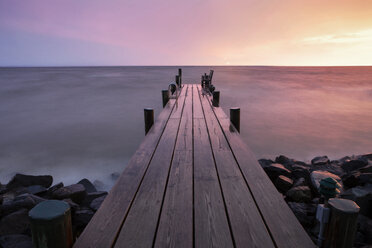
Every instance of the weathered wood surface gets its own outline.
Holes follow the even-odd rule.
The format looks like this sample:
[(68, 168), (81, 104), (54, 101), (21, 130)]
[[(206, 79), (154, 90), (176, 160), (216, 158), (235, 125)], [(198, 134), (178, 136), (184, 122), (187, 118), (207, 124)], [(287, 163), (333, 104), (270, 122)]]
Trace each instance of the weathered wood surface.
[(171, 99), (165, 107), (124, 171), (118, 181), (77, 242), (74, 247), (297, 247), (315, 247), (281, 196), (277, 191), (259, 164), (234, 127), (230, 126), (230, 120), (220, 108), (212, 106), (211, 96), (203, 95), (200, 85), (184, 85), (178, 100)]

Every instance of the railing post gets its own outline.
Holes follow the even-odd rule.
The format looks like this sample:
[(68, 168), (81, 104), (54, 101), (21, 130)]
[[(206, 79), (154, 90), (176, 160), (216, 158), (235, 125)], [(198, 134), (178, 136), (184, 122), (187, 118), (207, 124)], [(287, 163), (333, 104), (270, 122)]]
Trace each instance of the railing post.
[(147, 134), (149, 130), (150, 130), (154, 122), (154, 110), (150, 108), (145, 108), (144, 111), (145, 130), (145, 134)]
[(162, 90), (162, 98), (163, 108), (165, 107), (169, 100), (169, 91), (167, 90)]
[(324, 247), (331, 247), (344, 248), (353, 247), (354, 238), (357, 228), (357, 219), (360, 208), (354, 201), (346, 199), (336, 198), (331, 198), (328, 202), (328, 206), (330, 209), (330, 218), (328, 222), (325, 233)]
[(179, 81), (179, 87), (182, 87), (182, 69), (180, 68), (178, 69)]
[(214, 91), (213, 93), (213, 97), (212, 104), (214, 107), (219, 107), (220, 93), (220, 91)]
[(67, 202), (63, 201), (53, 200), (49, 200), (42, 202), (37, 205), (29, 211), (29, 215), (31, 226), (33, 244), (35, 248), (46, 248), (50, 247), (63, 248), (68, 248), (72, 247), (73, 241), (71, 219), (71, 211), (69, 206)]
[(230, 108), (230, 121), (234, 126), (239, 133), (240, 133), (240, 108), (234, 107), (236, 108)]

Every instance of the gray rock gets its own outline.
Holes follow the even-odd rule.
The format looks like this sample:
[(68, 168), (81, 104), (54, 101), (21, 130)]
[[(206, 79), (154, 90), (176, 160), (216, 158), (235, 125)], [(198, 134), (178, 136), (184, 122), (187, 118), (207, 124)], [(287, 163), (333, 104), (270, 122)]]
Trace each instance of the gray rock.
[(316, 157), (311, 160), (311, 164), (314, 165), (322, 165), (330, 163), (330, 161), (328, 157), (326, 156), (320, 156)]
[(292, 167), (292, 174), (294, 178), (304, 178), (308, 183), (310, 180), (310, 171), (308, 167), (302, 165), (296, 164), (295, 163)]
[(38, 176), (27, 175), (21, 174), (16, 174), (7, 185), (7, 189), (11, 189), (19, 187), (26, 187), (34, 185), (40, 185), (47, 188), (52, 184), (53, 180), (52, 176), (48, 175)]
[(56, 191), (56, 190), (61, 188), (65, 186), (64, 185), (61, 181), (60, 183), (54, 185), (48, 189), (46, 194), (49, 196), (52, 196), (53, 192)]
[(317, 170), (327, 171), (331, 173), (336, 175), (341, 176), (345, 174), (344, 170), (341, 167), (341, 166), (336, 163), (332, 162), (332, 163), (323, 164), (321, 165), (317, 165), (313, 166), (313, 167), (312, 171)]
[(347, 190), (341, 194), (341, 198), (352, 200), (356, 202), (359, 205), (360, 209), (360, 214), (362, 214), (371, 218), (372, 218), (372, 210), (371, 212), (372, 206), (372, 184), (367, 184), (369, 185), (355, 187), (348, 190)]
[(264, 168), (264, 169), (266, 173), (273, 182), (281, 175), (285, 176), (289, 178), (291, 177), (291, 171), (287, 169), (282, 165), (280, 164), (275, 163), (265, 167)]
[(31, 185), (33, 186), (28, 186), (26, 189), (30, 194), (39, 195), (43, 193), (47, 192), (47, 188), (44, 187), (40, 185)]
[(358, 231), (362, 233), (364, 236), (364, 242), (367, 244), (372, 245), (372, 219), (369, 218), (361, 214), (359, 214), (358, 217)]
[(88, 193), (85, 198), (83, 202), (82, 203), (83, 206), (87, 206), (88, 207), (94, 199), (104, 196), (106, 196), (108, 193), (105, 191), (98, 191), (96, 192)]
[(93, 216), (94, 214), (94, 213), (91, 209), (87, 208), (80, 208), (74, 212), (72, 216), (72, 223), (76, 228), (81, 229), (85, 228), (85, 227), (89, 222)]
[(16, 234), (13, 234), (9, 235), (5, 235), (0, 237), (0, 247), (5, 248), (33, 248), (32, 238), (31, 237), (27, 235)]
[(360, 157), (361, 158), (355, 158), (345, 161), (341, 166), (344, 171), (348, 172), (353, 171), (359, 169), (368, 165), (368, 160)]
[(85, 187), (81, 184), (75, 184), (60, 188), (56, 190), (52, 193), (52, 197), (56, 199), (60, 199), (60, 200), (68, 198), (72, 199), (73, 201), (77, 203), (81, 203), (84, 199), (86, 195), (86, 191)]
[(370, 164), (368, 165), (363, 167), (359, 169), (359, 172), (364, 173), (372, 173), (372, 164)]
[(24, 208), (29, 209), (33, 208), (34, 206), (43, 201), (45, 201), (45, 199), (28, 193), (17, 196), (13, 200), (13, 201), (7, 203), (0, 206), (1, 212), (1, 216), (7, 215), (11, 213)]
[(90, 207), (92, 209), (95, 211), (97, 211), (103, 202), (106, 197), (106, 195), (99, 197), (95, 199), (91, 202)]
[(293, 180), (289, 178), (282, 175), (281, 175), (276, 179), (275, 184), (275, 185), (279, 192), (284, 193), (284, 194), (291, 188), (293, 184)]
[(0, 236), (4, 235), (15, 234), (22, 234), (26, 233), (29, 228), (30, 224), (28, 214), (28, 210), (26, 209), (21, 209), (8, 215), (2, 218), (0, 222)]
[(362, 186), (366, 184), (371, 183), (372, 185), (372, 173), (363, 173), (356, 171), (354, 171), (350, 174), (345, 175), (342, 179), (345, 186), (349, 188), (355, 187), (358, 186)]
[(298, 179), (294, 182), (293, 187), (302, 186), (307, 186), (307, 183), (305, 179), (304, 178), (300, 178)]
[(311, 190), (308, 186), (298, 186), (290, 189), (286, 194), (286, 195), (291, 201), (298, 202), (306, 202), (310, 203), (312, 199)]
[(66, 198), (68, 199), (63, 199), (63, 201), (67, 202), (69, 205), (72, 211), (73, 212), (77, 210), (77, 208), (78, 210), (80, 206), (71, 200), (72, 199)]
[(294, 159), (289, 158), (283, 155), (281, 155), (277, 157), (276, 156), (275, 163), (278, 163), (284, 165), (287, 169), (291, 170), (293, 165), (296, 164), (304, 166), (308, 166), (307, 164), (301, 161), (298, 161)]
[(300, 203), (292, 202), (288, 202), (289, 207), (290, 207), (297, 218), (304, 228), (311, 228), (315, 223), (315, 219), (316, 207), (314, 204)]
[(97, 191), (95, 187), (88, 179), (85, 178), (81, 180), (77, 183), (83, 185), (85, 188), (87, 193), (97, 192), (95, 191)]
[[(314, 189), (319, 190), (320, 185), (320, 181), (323, 179), (330, 177), (336, 180), (342, 187), (342, 182), (340, 177), (336, 175), (326, 171), (313, 171), (310, 175), (311, 182)], [(339, 190), (342, 191), (342, 188)]]

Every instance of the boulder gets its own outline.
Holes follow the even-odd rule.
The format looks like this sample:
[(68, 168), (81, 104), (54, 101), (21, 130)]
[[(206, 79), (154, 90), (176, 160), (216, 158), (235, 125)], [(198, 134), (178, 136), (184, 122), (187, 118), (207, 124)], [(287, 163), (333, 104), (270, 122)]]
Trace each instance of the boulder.
[(48, 175), (38, 176), (27, 175), (21, 174), (16, 174), (7, 185), (7, 189), (11, 189), (19, 187), (26, 187), (34, 185), (39, 185), (48, 188), (52, 184), (53, 180), (52, 176)]
[(294, 159), (289, 158), (283, 155), (281, 155), (277, 157), (276, 156), (275, 163), (278, 163), (284, 165), (286, 168), (291, 170), (291, 167), (295, 164), (301, 165), (304, 166), (308, 166), (305, 162), (299, 161), (298, 161)]
[(300, 178), (298, 179), (294, 182), (293, 187), (302, 186), (307, 186), (307, 182), (304, 178)]
[(372, 173), (372, 164), (370, 164), (368, 165), (363, 167), (359, 169), (359, 172), (364, 173)]
[(297, 218), (304, 228), (311, 228), (315, 223), (316, 206), (317, 205), (304, 203), (288, 202), (288, 204), (291, 209)]
[(368, 165), (368, 160), (361, 157), (359, 158), (355, 158), (347, 160), (341, 165), (342, 169), (347, 172), (353, 171), (359, 169)]
[(15, 234), (23, 234), (27, 232), (29, 228), (30, 224), (28, 214), (28, 210), (26, 209), (21, 209), (8, 215), (2, 218), (0, 222), (0, 236), (4, 235)]
[(94, 214), (94, 213), (91, 209), (82, 207), (76, 210), (72, 215), (72, 223), (76, 228), (81, 229), (85, 228), (85, 227), (89, 222), (93, 216)]
[(96, 192), (88, 193), (85, 198), (83, 202), (80, 204), (87, 207), (90, 206), (91, 202), (95, 199), (100, 197), (105, 196), (108, 194), (106, 191), (98, 191)]
[(372, 245), (372, 219), (369, 218), (361, 214), (359, 214), (358, 217), (358, 231), (362, 233), (364, 236), (364, 243), (367, 244)]
[(3, 216), (11, 213), (24, 208), (26, 209), (30, 209), (32, 208), (39, 203), (43, 201), (45, 201), (45, 199), (28, 193), (15, 197), (13, 201), (7, 203), (0, 206), (1, 212), (1, 216)]
[[(319, 191), (320, 183), (321, 180), (329, 177), (334, 179), (339, 183), (340, 183), (342, 187), (342, 182), (340, 177), (336, 175), (326, 171), (313, 171), (310, 175), (310, 177), (313, 188)], [(342, 191), (342, 188), (339, 190)]]
[(31, 237), (27, 235), (17, 234), (10, 234), (12, 235), (8, 235), (0, 236), (0, 247), (5, 248), (33, 248), (32, 238)]
[(292, 167), (292, 171), (291, 171), (294, 178), (303, 178), (307, 181), (309, 182), (310, 180), (310, 169), (307, 167), (302, 165), (296, 164), (295, 163)]
[(61, 181), (60, 183), (54, 185), (47, 190), (46, 195), (48, 196), (52, 196), (53, 192), (56, 191), (56, 190), (61, 188), (65, 186), (64, 185)]
[(289, 178), (282, 175), (281, 175), (276, 179), (275, 184), (276, 188), (282, 193), (284, 193), (288, 191), (292, 186), (293, 184), (293, 180)]
[(31, 185), (33, 186), (28, 186), (26, 189), (28, 193), (35, 195), (39, 195), (44, 193), (47, 192), (47, 188), (44, 187), (40, 185)]
[(345, 191), (341, 194), (341, 198), (352, 200), (358, 204), (360, 208), (360, 214), (370, 217), (368, 218), (372, 218), (372, 210), (371, 212), (372, 206), (372, 185), (370, 184), (369, 184), (365, 186), (358, 186)]
[(86, 195), (86, 191), (85, 187), (81, 184), (75, 184), (60, 188), (56, 190), (52, 193), (52, 197), (55, 199), (59, 199), (60, 200), (68, 198), (72, 199), (73, 201), (77, 203), (81, 203), (84, 199)]
[(344, 170), (341, 167), (341, 166), (336, 163), (332, 162), (330, 163), (319, 165), (313, 166), (312, 171), (317, 170), (327, 171), (331, 173), (336, 175), (341, 176), (345, 174)]
[(77, 183), (83, 185), (85, 188), (87, 193), (97, 192), (95, 191), (97, 191), (95, 187), (88, 179), (85, 178), (81, 180)]
[(291, 171), (287, 169), (282, 165), (280, 164), (274, 163), (264, 168), (264, 169), (266, 173), (273, 182), (281, 175), (285, 176), (290, 178), (291, 176)]
[(80, 206), (74, 202), (69, 198), (65, 199), (62, 200), (68, 203), (70, 207), (72, 212), (77, 211), (75, 210), (79, 209)]
[(322, 165), (330, 163), (330, 161), (328, 157), (326, 156), (320, 156), (316, 157), (311, 160), (311, 164), (314, 165)]
[(298, 186), (290, 189), (286, 194), (289, 200), (296, 202), (311, 202), (312, 199), (311, 190), (308, 186)]
[(95, 211), (97, 211), (106, 197), (106, 195), (104, 195), (95, 199), (91, 202), (90, 207), (92, 209)]
[(362, 173), (358, 171), (354, 171), (350, 174), (348, 174), (343, 177), (342, 178), (343, 182), (346, 187), (350, 188), (358, 186), (362, 186), (366, 184), (372, 184), (372, 173)]

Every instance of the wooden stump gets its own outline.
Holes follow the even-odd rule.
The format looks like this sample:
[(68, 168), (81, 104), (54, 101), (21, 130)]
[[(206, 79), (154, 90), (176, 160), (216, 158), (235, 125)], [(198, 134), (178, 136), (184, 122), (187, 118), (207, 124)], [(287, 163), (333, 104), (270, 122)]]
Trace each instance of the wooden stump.
[(145, 128), (145, 133), (146, 135), (151, 128), (154, 122), (154, 110), (150, 108), (146, 108), (145, 110), (144, 108), (144, 112)]
[(360, 209), (358, 205), (353, 201), (345, 199), (335, 198), (331, 198), (328, 202), (328, 206), (330, 209), (330, 219), (326, 228), (325, 235), (324, 247), (345, 248), (352, 247), (357, 227), (357, 217)]
[(162, 90), (162, 98), (163, 108), (165, 107), (169, 100), (169, 91), (167, 90)]
[(53, 200), (49, 200), (40, 203), (30, 210), (29, 214), (31, 225), (32, 236), (33, 244), (35, 248), (47, 248), (51, 247), (56, 248), (67, 248), (72, 247), (73, 240), (72, 236), (71, 213), (69, 205), (63, 201)]
[(230, 108), (230, 121), (234, 126), (239, 133), (240, 131), (240, 108)]

